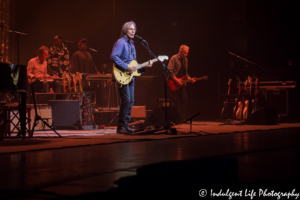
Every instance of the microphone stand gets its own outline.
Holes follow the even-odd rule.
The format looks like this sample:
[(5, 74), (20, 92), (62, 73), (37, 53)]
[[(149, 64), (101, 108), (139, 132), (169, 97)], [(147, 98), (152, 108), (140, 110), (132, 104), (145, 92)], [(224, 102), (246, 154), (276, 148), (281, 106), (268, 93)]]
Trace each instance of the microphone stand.
[(33, 125), (32, 132), (30, 133), (29, 138), (33, 137), (33, 135), (35, 128), (37, 125), (39, 120), (41, 120), (43, 122), (44, 126), (46, 125), (48, 127), (53, 131), (60, 137), (62, 137), (53, 127), (53, 122), (51, 126), (41, 118), (42, 117), (38, 114), (37, 109), (35, 98), (35, 94), (34, 90), (33, 83), (30, 84), (32, 95), (35, 111), (35, 117)]
[[(158, 59), (156, 55), (150, 50), (147, 42), (141, 38), (139, 38), (139, 42), (148, 50), (149, 54), (158, 60), (162, 64), (164, 72), (164, 80), (165, 92), (164, 90), (165, 94), (165, 126), (164, 124), (165, 133), (170, 133), (168, 132), (169, 128), (170, 128), (167, 120), (168, 120), (167, 102), (167, 71), (171, 74), (173, 74), (173, 73), (162, 61)], [(143, 43), (146, 42), (147, 44), (147, 46)]]

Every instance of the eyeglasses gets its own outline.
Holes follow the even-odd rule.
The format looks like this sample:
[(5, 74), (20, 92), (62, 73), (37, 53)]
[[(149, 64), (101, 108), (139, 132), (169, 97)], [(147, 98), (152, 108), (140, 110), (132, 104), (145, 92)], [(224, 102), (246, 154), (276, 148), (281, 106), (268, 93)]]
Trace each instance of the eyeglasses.
[(132, 31), (136, 31), (136, 29), (134, 28), (129, 28), (128, 30)]

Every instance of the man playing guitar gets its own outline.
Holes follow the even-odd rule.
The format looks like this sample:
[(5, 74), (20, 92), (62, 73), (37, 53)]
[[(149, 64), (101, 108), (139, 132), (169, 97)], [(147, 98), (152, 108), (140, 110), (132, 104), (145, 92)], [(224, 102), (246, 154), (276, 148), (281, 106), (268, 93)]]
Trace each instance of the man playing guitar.
[(180, 78), (184, 76), (185, 76), (187, 80), (189, 80), (194, 83), (196, 80), (191, 78), (188, 74), (188, 61), (187, 57), (189, 52), (189, 47), (185, 45), (181, 45), (178, 54), (173, 55), (169, 62), (168, 67), (173, 73), (174, 74), (169, 74), (168, 79), (168, 80), (172, 80), (179, 89), (175, 91), (170, 90), (171, 97), (171, 101), (172, 105), (176, 107), (180, 115), (182, 120), (186, 120), (186, 116), (187, 98), (186, 87), (181, 87), (183, 84)]
[[(113, 47), (113, 49), (110, 58), (116, 65), (121, 70), (126, 71), (129, 73), (134, 73), (136, 69), (135, 67), (130, 65), (132, 61), (136, 60), (136, 51), (133, 40), (136, 32), (136, 24), (132, 21), (125, 23), (122, 28), (121, 33), (121, 38), (117, 40)], [(133, 130), (129, 128), (128, 124), (130, 123), (131, 115), (131, 111), (134, 104), (134, 91), (135, 79), (134, 78), (127, 84), (123, 85), (119, 83), (119, 80), (117, 80), (118, 88), (121, 99), (121, 103), (119, 115), (119, 119), (117, 129), (117, 134), (128, 134), (133, 133)], [(149, 61), (149, 64), (145, 65), (148, 67), (152, 67), (152, 61)], [(141, 68), (140, 71), (141, 72), (145, 70), (144, 68)]]

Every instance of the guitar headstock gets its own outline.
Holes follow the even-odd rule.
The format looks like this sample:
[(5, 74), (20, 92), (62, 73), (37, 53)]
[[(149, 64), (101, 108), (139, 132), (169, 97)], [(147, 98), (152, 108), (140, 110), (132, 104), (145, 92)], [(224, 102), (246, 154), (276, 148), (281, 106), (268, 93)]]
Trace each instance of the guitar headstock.
[(72, 74), (73, 80), (73, 82), (77, 83), (75, 82), (77, 82), (77, 78), (75, 74)]
[(230, 84), (232, 80), (230, 79), (229, 78), (228, 86), (230, 86)]
[(251, 84), (251, 78), (252, 77), (248, 76), (248, 83)]
[(158, 56), (158, 59), (161, 61), (168, 60), (168, 56)]
[[(202, 76), (203, 80), (208, 80), (208, 76), (203, 76), (203, 78)], [(230, 80), (231, 82), (231, 79)]]

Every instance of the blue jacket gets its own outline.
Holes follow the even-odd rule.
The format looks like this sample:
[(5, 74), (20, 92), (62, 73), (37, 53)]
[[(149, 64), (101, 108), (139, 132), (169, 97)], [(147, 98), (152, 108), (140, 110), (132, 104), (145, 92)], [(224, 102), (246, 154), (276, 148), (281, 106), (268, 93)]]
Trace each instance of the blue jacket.
[(116, 42), (113, 47), (110, 59), (116, 63), (117, 65), (125, 70), (127, 70), (128, 65), (132, 60), (136, 60), (136, 50), (134, 44), (134, 42), (125, 36), (124, 36), (119, 39)]

